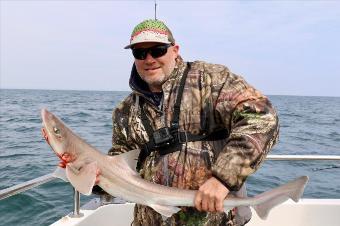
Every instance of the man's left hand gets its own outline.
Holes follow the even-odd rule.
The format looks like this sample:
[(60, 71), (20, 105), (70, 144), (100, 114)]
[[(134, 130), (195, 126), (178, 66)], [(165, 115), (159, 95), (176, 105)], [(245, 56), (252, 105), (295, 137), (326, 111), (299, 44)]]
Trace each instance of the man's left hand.
[(202, 184), (196, 194), (194, 204), (195, 202), (195, 206), (199, 211), (218, 212), (222, 212), (224, 211), (223, 204), (224, 201), (229, 192), (229, 191), (220, 181), (213, 177), (209, 178), (203, 185)]

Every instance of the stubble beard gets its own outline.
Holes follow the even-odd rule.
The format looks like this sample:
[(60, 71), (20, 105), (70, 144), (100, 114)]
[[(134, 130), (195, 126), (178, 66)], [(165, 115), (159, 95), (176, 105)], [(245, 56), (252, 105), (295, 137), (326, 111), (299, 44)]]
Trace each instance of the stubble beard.
[(156, 87), (161, 87), (167, 79), (168, 76), (167, 76), (164, 74), (157, 76), (157, 78), (152, 78), (151, 76), (151, 78), (147, 76), (142, 76), (142, 78), (149, 86)]
[(151, 90), (154, 89), (158, 90), (162, 90), (162, 85), (167, 81), (175, 67), (176, 63), (176, 60), (174, 60), (171, 64), (167, 69), (168, 70), (163, 71), (163, 73), (157, 76), (153, 77), (140, 75), (143, 80), (147, 83)]

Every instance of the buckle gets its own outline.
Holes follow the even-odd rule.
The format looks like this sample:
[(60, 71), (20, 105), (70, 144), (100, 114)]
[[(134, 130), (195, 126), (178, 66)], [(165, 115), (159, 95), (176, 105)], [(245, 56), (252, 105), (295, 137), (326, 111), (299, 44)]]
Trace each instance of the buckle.
[(164, 127), (159, 129), (155, 131), (154, 130), (153, 136), (153, 140), (156, 148), (158, 148), (171, 145), (173, 142), (173, 137), (170, 131), (170, 128), (166, 127)]
[[(177, 135), (178, 139), (178, 142), (181, 143), (187, 143), (188, 140), (187, 131), (183, 131), (185, 132), (178, 132), (178, 137)], [(185, 140), (182, 140), (181, 135), (182, 134), (186, 135), (184, 136)]]

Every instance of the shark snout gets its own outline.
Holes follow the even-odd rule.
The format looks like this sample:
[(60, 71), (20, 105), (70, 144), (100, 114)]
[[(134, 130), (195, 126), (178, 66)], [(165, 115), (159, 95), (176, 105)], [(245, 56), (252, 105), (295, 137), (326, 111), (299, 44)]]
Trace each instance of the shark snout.
[(46, 108), (42, 108), (41, 111), (41, 116), (43, 120), (44, 122), (45, 120), (50, 113)]

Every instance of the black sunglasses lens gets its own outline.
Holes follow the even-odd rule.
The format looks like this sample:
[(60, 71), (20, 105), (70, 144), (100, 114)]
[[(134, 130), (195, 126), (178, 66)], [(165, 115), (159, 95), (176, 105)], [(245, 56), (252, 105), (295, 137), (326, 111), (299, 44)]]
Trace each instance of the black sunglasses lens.
[(167, 48), (169, 47), (165, 46), (155, 46), (157, 47), (150, 48), (150, 53), (153, 58), (157, 58), (162, 56), (166, 54), (167, 52)]
[(144, 60), (146, 57), (148, 49), (138, 48), (140, 49), (132, 49), (133, 56), (137, 59), (142, 60)]
[(149, 48), (140, 48), (132, 49), (133, 56), (137, 59), (142, 60), (146, 59), (147, 53), (150, 52), (150, 53), (153, 58), (157, 58), (162, 56), (166, 54), (167, 52), (168, 47), (170, 47), (170, 45), (158, 45), (160, 46), (156, 46)]

